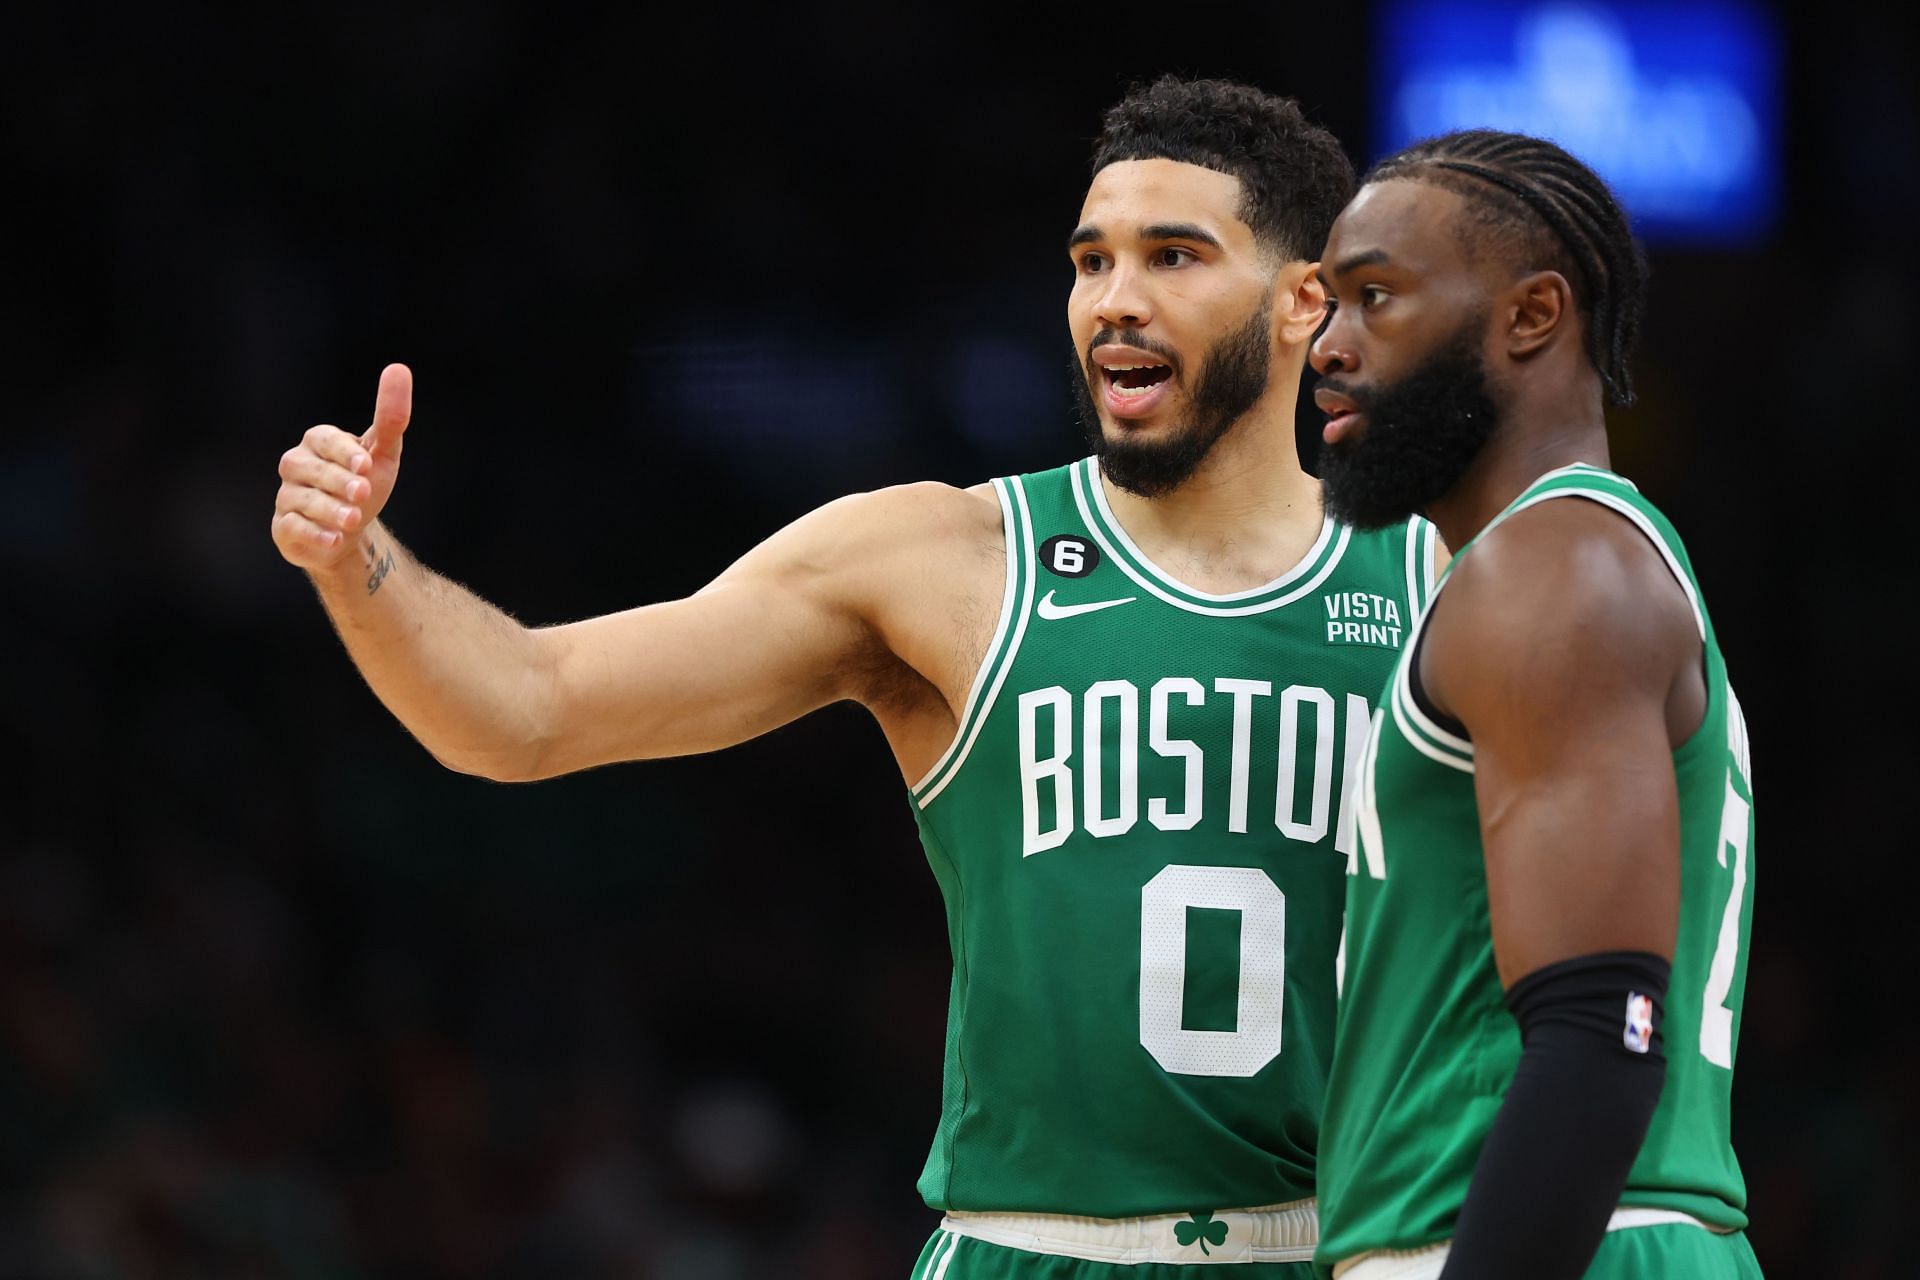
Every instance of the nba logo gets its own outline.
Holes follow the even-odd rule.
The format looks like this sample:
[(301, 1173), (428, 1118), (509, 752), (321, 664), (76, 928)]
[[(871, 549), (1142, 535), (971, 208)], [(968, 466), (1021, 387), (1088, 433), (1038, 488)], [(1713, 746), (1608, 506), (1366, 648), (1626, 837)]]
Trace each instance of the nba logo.
[(1650, 1049), (1653, 1032), (1653, 1006), (1650, 998), (1636, 992), (1630, 992), (1627, 1000), (1625, 1025), (1623, 1039), (1625, 1047), (1632, 1052), (1646, 1054)]

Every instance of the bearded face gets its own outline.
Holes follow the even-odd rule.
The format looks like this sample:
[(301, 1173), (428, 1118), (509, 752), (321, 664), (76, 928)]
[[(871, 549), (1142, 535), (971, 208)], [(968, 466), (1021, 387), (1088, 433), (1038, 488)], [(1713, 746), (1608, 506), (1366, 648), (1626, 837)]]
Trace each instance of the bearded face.
[(1164, 356), (1171, 375), (1178, 375), (1178, 355), (1136, 330), (1101, 329), (1090, 342), (1084, 364), (1073, 379), (1080, 419), (1092, 452), (1099, 458), (1103, 474), (1119, 488), (1146, 498), (1168, 494), (1190, 478), (1214, 448), (1254, 406), (1268, 389), (1271, 359), (1271, 299), (1266, 300), (1240, 325), (1215, 342), (1205, 354), (1189, 401), (1185, 422), (1155, 438), (1132, 434), (1124, 427), (1110, 437), (1100, 417), (1094, 392), (1115, 375), (1095, 364), (1090, 353), (1105, 344), (1119, 343)]
[(1323, 447), (1319, 463), (1326, 509), (1334, 518), (1365, 530), (1385, 527), (1425, 512), (1458, 484), (1498, 427), (1499, 413), (1491, 394), (1479, 342), (1488, 317), (1472, 315), (1413, 370), (1395, 382), (1370, 385), (1349, 383), (1335, 375), (1324, 378), (1319, 387), (1351, 402), (1363, 421), (1360, 430)]

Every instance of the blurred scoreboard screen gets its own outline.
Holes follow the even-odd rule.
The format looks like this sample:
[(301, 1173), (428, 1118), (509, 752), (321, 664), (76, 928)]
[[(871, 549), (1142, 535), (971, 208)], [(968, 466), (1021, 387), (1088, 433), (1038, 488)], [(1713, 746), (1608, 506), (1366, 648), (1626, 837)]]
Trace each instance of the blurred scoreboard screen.
[(1395, 0), (1376, 12), (1374, 106), (1376, 157), (1419, 139), (1461, 128), (1486, 127), (1550, 137), (1602, 173), (1626, 206), (1639, 236), (1652, 243), (1745, 245), (1763, 239), (1773, 228), (1780, 199), (1780, 39), (1769, 11), (1733, 0), (1680, 0), (1666, 4), (1500, 3), (1496, 0)]

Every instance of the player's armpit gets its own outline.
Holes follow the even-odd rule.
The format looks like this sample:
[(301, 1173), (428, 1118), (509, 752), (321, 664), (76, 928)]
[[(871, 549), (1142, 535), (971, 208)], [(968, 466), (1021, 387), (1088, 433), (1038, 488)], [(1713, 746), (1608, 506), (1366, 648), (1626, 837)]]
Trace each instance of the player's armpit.
[(550, 691), (545, 733), (525, 777), (546, 777), (615, 761), (699, 753), (742, 742), (836, 700), (858, 696), (877, 663), (894, 662), (915, 627), (905, 612), (927, 595), (919, 578), (961, 524), (999, 516), (991, 498), (940, 486), (918, 485), (845, 498), (818, 509), (765, 540), (694, 596), (535, 632), (547, 657)]
[(1496, 959), (1503, 986), (1549, 964), (1596, 952), (1635, 951), (1671, 957), (1677, 925), (1679, 814), (1671, 753), (1702, 651), (1691, 609), (1653, 547), (1627, 522), (1599, 505), (1570, 500), (1541, 504), (1508, 520), (1462, 561), (1435, 608), (1422, 648), (1420, 675), (1430, 700), (1465, 726), (1471, 738)]

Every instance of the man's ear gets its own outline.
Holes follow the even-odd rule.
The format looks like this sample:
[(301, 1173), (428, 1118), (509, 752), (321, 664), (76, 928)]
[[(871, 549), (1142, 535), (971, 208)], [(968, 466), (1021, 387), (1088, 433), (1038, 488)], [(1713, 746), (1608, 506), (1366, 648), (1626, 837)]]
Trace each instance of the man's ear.
[(1318, 276), (1318, 262), (1295, 262), (1283, 266), (1276, 278), (1274, 289), (1276, 336), (1284, 346), (1303, 346), (1312, 341), (1327, 313), (1327, 297), (1325, 288)]
[(1571, 285), (1558, 271), (1544, 270), (1527, 274), (1510, 287), (1506, 301), (1507, 332), (1504, 339), (1509, 353), (1515, 360), (1525, 360), (1549, 345), (1559, 333), (1574, 326), (1577, 316)]

